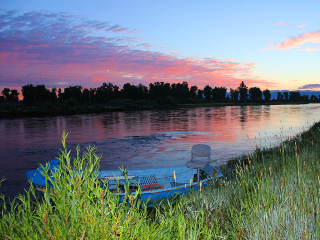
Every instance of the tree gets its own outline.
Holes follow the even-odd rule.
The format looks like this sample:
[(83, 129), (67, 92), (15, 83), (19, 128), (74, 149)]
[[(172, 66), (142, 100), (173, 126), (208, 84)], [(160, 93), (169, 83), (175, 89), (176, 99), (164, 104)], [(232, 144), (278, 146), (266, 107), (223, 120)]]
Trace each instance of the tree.
[(82, 94), (82, 100), (81, 101), (85, 103), (89, 103), (90, 101), (90, 93), (88, 89), (86, 88), (84, 88)]
[(278, 92), (277, 95), (277, 100), (280, 101), (283, 99), (283, 94), (280, 93), (282, 92)]
[(269, 102), (271, 98), (271, 94), (269, 90), (267, 89), (263, 91), (263, 94), (266, 102)]
[(197, 93), (198, 87), (196, 86), (191, 86), (189, 93), (190, 97), (194, 99), (197, 97)]
[(284, 92), (283, 95), (285, 99), (285, 101), (288, 101), (288, 92)]
[(52, 88), (50, 94), (50, 98), (53, 103), (55, 103), (57, 99), (56, 88)]
[(204, 95), (207, 102), (210, 102), (211, 100), (212, 89), (208, 84), (204, 89)]
[(3, 92), (2, 90), (2, 94), (7, 102), (8, 100), (9, 102), (10, 90), (9, 88), (4, 88)]
[(26, 102), (28, 104), (33, 104), (35, 100), (35, 87), (31, 84), (29, 84), (21, 87), (23, 88), (21, 89), (23, 97), (24, 102)]
[(20, 93), (16, 90), (14, 88), (13, 90), (12, 88), (11, 93), (9, 96), (9, 101), (17, 103), (19, 99), (18, 97)]
[(155, 82), (154, 84), (150, 83), (149, 86), (149, 96), (153, 99), (164, 99), (168, 96), (170, 95), (170, 84), (168, 83), (165, 84), (164, 82)]
[(242, 102), (246, 102), (248, 97), (248, 87), (244, 84), (243, 80), (240, 84), (240, 87), (239, 85), (238, 89), (240, 96), (240, 101)]
[(261, 92), (260, 88), (256, 87), (253, 87), (249, 89), (249, 96), (251, 100), (251, 101), (256, 102), (261, 102), (262, 98), (262, 90)]
[(38, 85), (34, 88), (35, 102), (43, 102), (41, 103), (48, 101), (50, 98), (50, 91), (47, 89), (46, 89), (45, 85), (41, 84), (43, 85)]
[(300, 92), (296, 91), (292, 91), (291, 93), (290, 91), (289, 97), (289, 101), (292, 102), (297, 102), (301, 101), (301, 97)]
[(221, 103), (222, 102), (225, 100), (226, 94), (227, 89), (223, 87), (214, 87), (216, 88), (212, 89), (212, 95), (213, 101)]
[(235, 89), (230, 88), (231, 101), (233, 102), (237, 102), (239, 97), (239, 91), (237, 90), (233, 90)]
[(318, 98), (314, 95), (312, 95), (310, 99), (312, 103), (313, 102), (317, 102), (318, 100)]
[(146, 99), (148, 98), (148, 94), (149, 92), (147, 87), (140, 83), (139, 82), (138, 89), (138, 99)]
[(200, 99), (204, 98), (203, 97), (204, 91), (199, 89), (197, 94), (197, 98)]
[(64, 100), (68, 100), (72, 98), (76, 100), (76, 102), (80, 102), (81, 101), (82, 91), (82, 86), (70, 86), (64, 89), (64, 92), (63, 96)]
[(120, 97), (120, 95), (119, 86), (115, 85), (113, 87), (114, 95), (115, 99), (119, 99)]

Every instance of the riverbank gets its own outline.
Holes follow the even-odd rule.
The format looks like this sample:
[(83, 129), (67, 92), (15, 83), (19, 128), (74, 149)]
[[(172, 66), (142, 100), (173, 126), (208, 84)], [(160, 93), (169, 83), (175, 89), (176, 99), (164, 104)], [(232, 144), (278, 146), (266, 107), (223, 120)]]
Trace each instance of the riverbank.
[(103, 113), (111, 112), (132, 111), (155, 110), (168, 110), (184, 108), (212, 107), (235, 106), (246, 106), (269, 105), (281, 105), (304, 104), (309, 104), (305, 102), (275, 102), (273, 101), (265, 103), (233, 103), (229, 102), (225, 103), (193, 103), (175, 104), (177, 103), (169, 104), (158, 104), (154, 101), (146, 102), (122, 101), (124, 103), (115, 105), (93, 104), (92, 105), (86, 104), (79, 105), (73, 104), (57, 104), (47, 103), (35, 105), (30, 106), (23, 103), (6, 103), (0, 104), (0, 118), (8, 118), (31, 117), (39, 116), (43, 117), (48, 116), (56, 116), (60, 115), (64, 116), (69, 115), (88, 114), (95, 113)]
[[(83, 181), (80, 185), (76, 182), (66, 191), (55, 194), (47, 191), (43, 200), (33, 203), (27, 198), (21, 196), (15, 201), (21, 204), (14, 204), (1, 210), (0, 237), (6, 239), (22, 239), (30, 237), (36, 239), (44, 238), (57, 239), (164, 239), (275, 239), (319, 239), (320, 206), (319, 197), (320, 182), (319, 178), (320, 164), (319, 158), (320, 130), (320, 123), (316, 123), (310, 130), (298, 135), (292, 140), (283, 142), (280, 146), (269, 149), (258, 149), (248, 156), (229, 161), (224, 170), (226, 177), (217, 184), (213, 183), (210, 187), (184, 196), (171, 202), (158, 205), (151, 209), (145, 207), (135, 208), (129, 203), (129, 211), (127, 204), (119, 204), (112, 194), (108, 194), (102, 197), (101, 192), (105, 190), (93, 181)], [(67, 150), (61, 153), (67, 158)]]

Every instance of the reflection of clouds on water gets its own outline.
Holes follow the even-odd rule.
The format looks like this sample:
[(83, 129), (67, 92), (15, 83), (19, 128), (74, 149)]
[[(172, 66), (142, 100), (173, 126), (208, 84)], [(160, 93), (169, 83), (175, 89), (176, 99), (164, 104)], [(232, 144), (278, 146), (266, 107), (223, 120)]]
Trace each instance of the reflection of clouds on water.
[(92, 114), (35, 118), (0, 119), (0, 179), (3, 175), (7, 180), (2, 185), (0, 190), (4, 193), (23, 192), (23, 188), (28, 186), (26, 179), (25, 172), (38, 167), (40, 163), (44, 163), (57, 157), (61, 148), (61, 138), (63, 131), (69, 134), (66, 143), (72, 157), (76, 156), (76, 146), (80, 145), (82, 153), (88, 145), (97, 146), (97, 153), (102, 155), (102, 160), (100, 165), (102, 169), (116, 169), (123, 166), (134, 169), (181, 166), (190, 159), (192, 146), (201, 143), (210, 145), (212, 150), (211, 160), (216, 164), (225, 163), (228, 159), (242, 155), (254, 150), (257, 147), (270, 147), (309, 128), (312, 124), (320, 120), (320, 104), (307, 104), (303, 105), (241, 106), (212, 107), (166, 110), (117, 112), (98, 114)]

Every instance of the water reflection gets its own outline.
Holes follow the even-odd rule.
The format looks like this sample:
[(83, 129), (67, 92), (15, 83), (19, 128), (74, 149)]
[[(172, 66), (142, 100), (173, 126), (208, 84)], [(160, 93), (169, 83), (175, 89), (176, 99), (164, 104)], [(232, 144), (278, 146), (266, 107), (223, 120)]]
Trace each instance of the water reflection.
[(78, 144), (84, 149), (88, 144), (98, 146), (98, 154), (103, 153), (101, 168), (115, 169), (124, 164), (128, 168), (151, 168), (183, 165), (190, 158), (190, 150), (193, 145), (199, 143), (209, 144), (212, 148), (212, 160), (220, 163), (232, 157), (242, 155), (258, 146), (267, 147), (277, 143), (288, 136), (292, 136), (307, 128), (314, 122), (320, 120), (320, 104), (310, 104), (306, 105), (246, 106), (212, 107), (159, 111), (119, 112), (70, 116), (64, 116), (37, 118), (0, 119), (0, 177), (5, 176), (7, 180), (0, 189), (0, 191), (13, 196), (27, 186), (25, 172), (38, 167), (38, 163), (43, 163), (56, 157), (61, 147), (61, 138), (63, 131), (69, 133), (67, 140), (67, 146), (72, 149), (72, 154), (75, 155), (75, 149)]

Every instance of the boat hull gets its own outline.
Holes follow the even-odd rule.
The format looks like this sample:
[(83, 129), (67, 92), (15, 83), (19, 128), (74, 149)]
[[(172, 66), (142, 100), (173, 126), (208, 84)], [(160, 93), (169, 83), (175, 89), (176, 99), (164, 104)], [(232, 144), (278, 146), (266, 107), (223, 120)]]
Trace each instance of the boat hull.
[[(108, 180), (108, 184), (111, 191), (114, 190), (114, 194), (118, 196), (120, 202), (126, 201), (126, 193), (119, 191), (118, 187), (127, 184), (131, 186), (141, 186), (141, 191), (134, 192), (136, 191), (134, 189), (131, 193), (132, 196), (143, 201), (156, 202), (160, 201), (163, 199), (170, 198), (190, 192), (190, 190), (198, 190), (207, 186), (210, 182), (214, 181), (223, 176), (219, 170), (209, 164), (203, 171), (206, 177), (199, 182), (195, 182), (197, 170), (188, 168), (185, 166), (165, 168), (132, 170), (126, 170), (126, 177), (123, 176), (123, 171), (119, 170), (100, 170), (98, 177), (103, 180), (104, 179)], [(60, 164), (59, 160), (52, 160), (43, 166), (27, 172), (26, 174), (29, 182), (35, 185), (37, 188), (44, 189), (48, 186), (52, 187), (49, 180), (46, 186), (45, 178), (43, 173), (46, 168), (54, 172), (58, 169)], [(143, 190), (147, 186), (153, 186), (155, 185), (160, 186), (159, 189), (153, 189)]]

